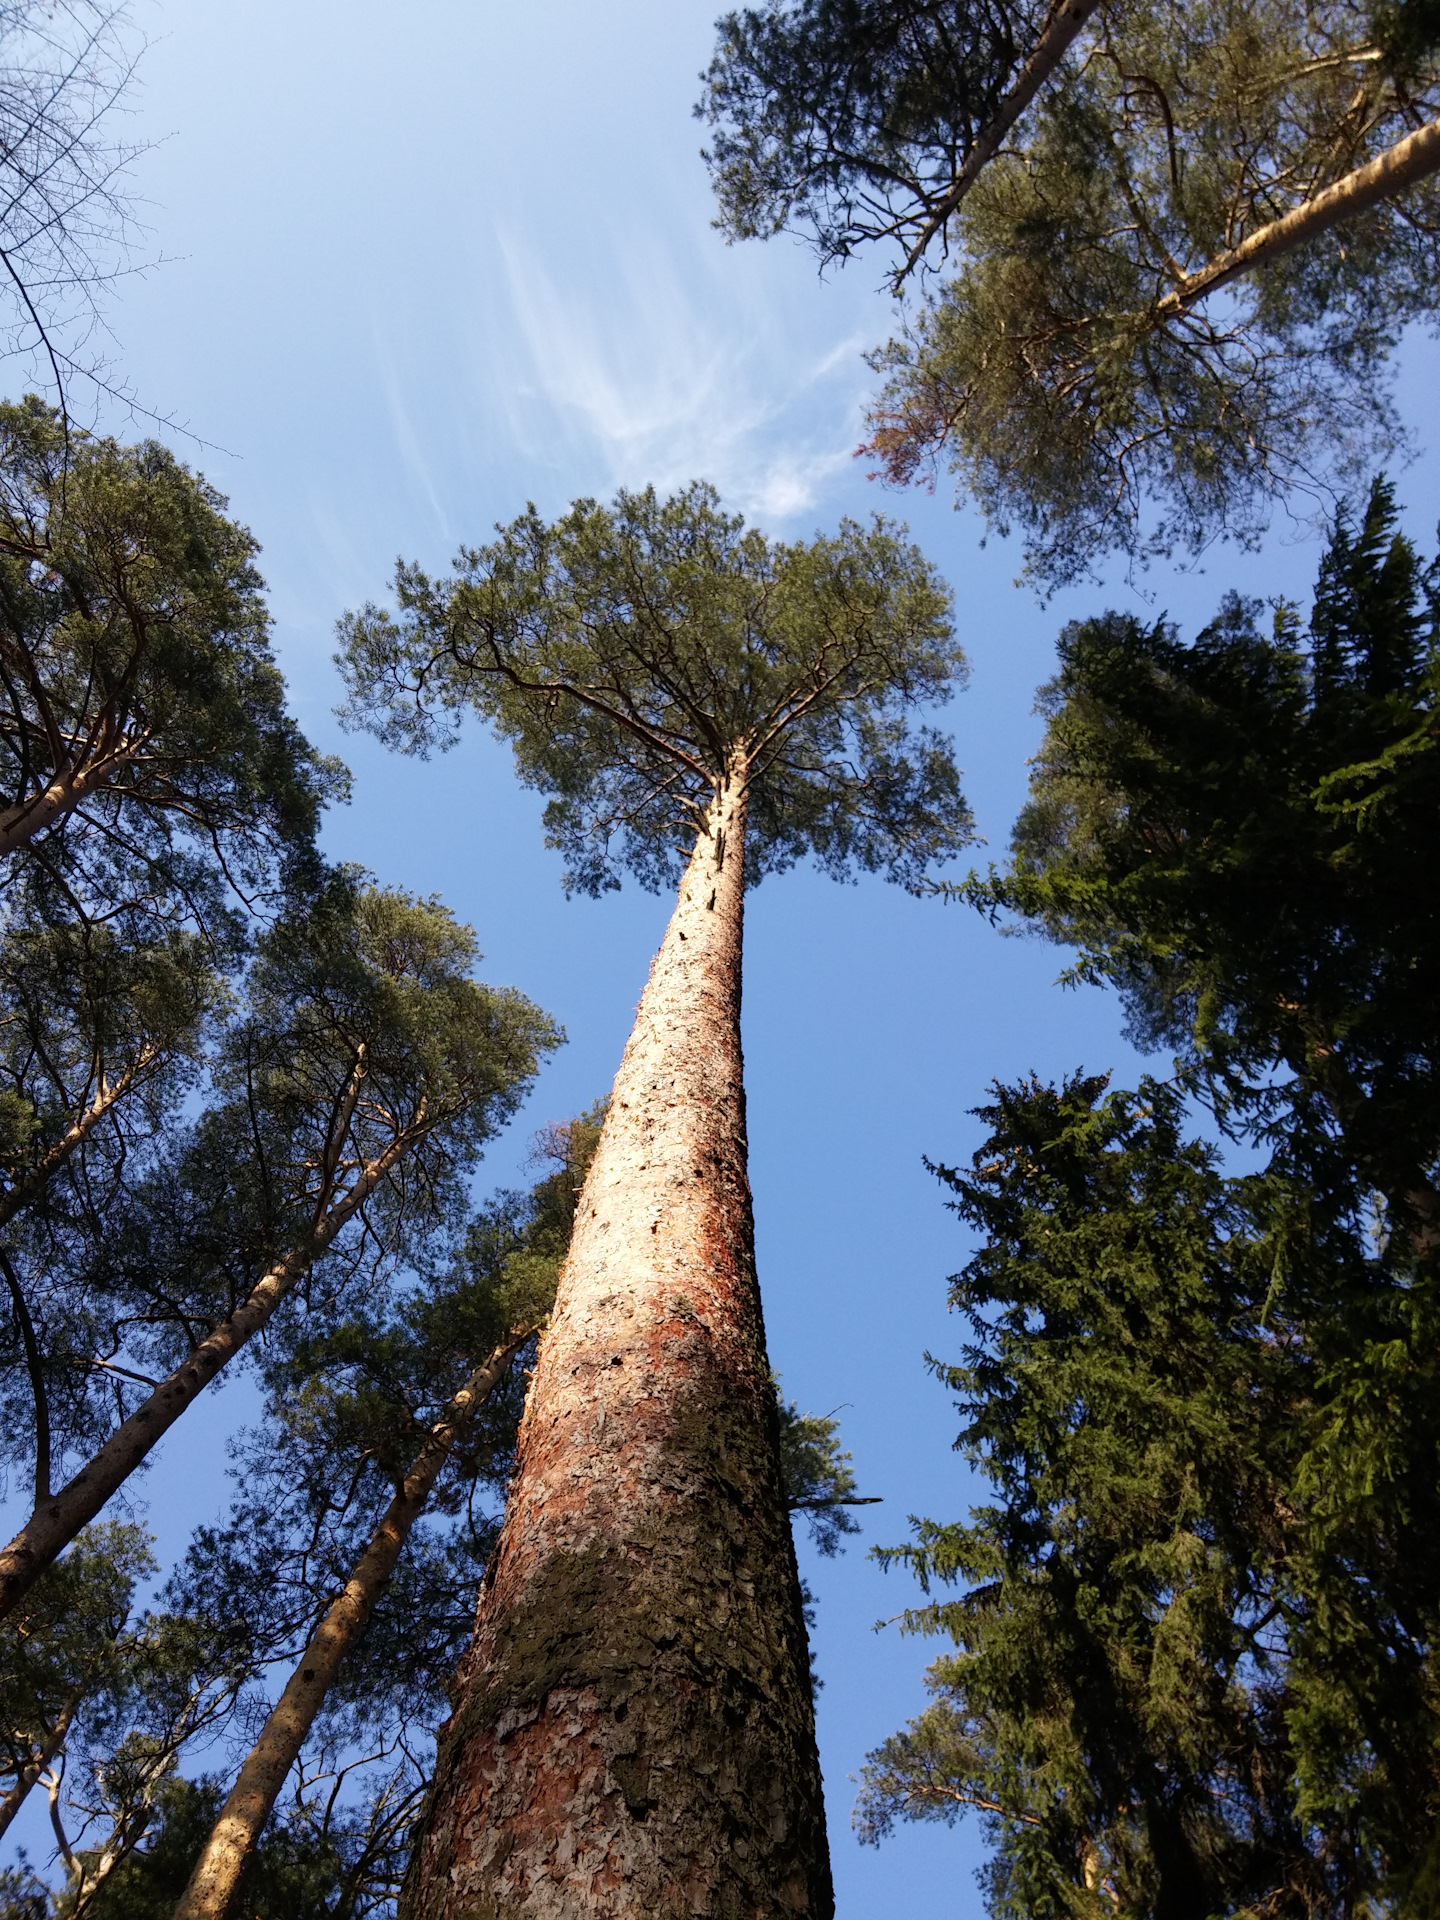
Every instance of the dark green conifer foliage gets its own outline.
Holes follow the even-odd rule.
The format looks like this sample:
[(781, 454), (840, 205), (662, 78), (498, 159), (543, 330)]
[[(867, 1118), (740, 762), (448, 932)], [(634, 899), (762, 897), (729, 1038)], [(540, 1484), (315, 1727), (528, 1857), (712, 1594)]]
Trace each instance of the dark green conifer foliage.
[(35, 1585), (20, 1615), (0, 1629), (0, 1834), (4, 1833), (49, 1765), (63, 1752), (77, 1719), (105, 1719), (125, 1685), (126, 1654), (122, 1637), (130, 1620), (137, 1581), (157, 1571), (145, 1534), (135, 1525), (113, 1522), (87, 1530), (68, 1556)]
[(957, 1646), (930, 1669), (931, 1707), (869, 1758), (858, 1818), (862, 1838), (879, 1839), (897, 1819), (943, 1819), (978, 1809), (996, 1848), (986, 1881), (996, 1915), (1193, 1920), (1225, 1915), (1337, 1916), (1384, 1910), (1375, 1901), (1417, 1891), (1440, 1814), (1440, 1677), (1435, 1662), (1440, 1566), (1434, 1307), (1417, 1301), (1413, 1267), (1374, 1254), (1353, 1191), (1316, 1199), (1280, 1173), (1223, 1179), (1210, 1149), (1185, 1139), (1179, 1094), (1150, 1081), (1136, 1094), (1105, 1095), (1103, 1079), (1077, 1077), (1059, 1091), (1034, 1082), (997, 1090), (970, 1174), (938, 1169), (980, 1245), (951, 1288), (973, 1334), (961, 1364), (932, 1363), (966, 1416), (958, 1443), (993, 1492), (966, 1524), (918, 1523), (916, 1543), (881, 1556), (910, 1565), (932, 1599), (906, 1617), (909, 1630), (950, 1636)]
[(719, 226), (732, 238), (768, 237), (790, 228), (808, 233), (824, 260), (842, 259), (875, 240), (908, 241), (951, 187), (1044, 23), (1046, 6), (1003, 0), (964, 6), (945, 0), (804, 0), (727, 14), (716, 24), (720, 42), (707, 74), (702, 114), (714, 128), (708, 155), (720, 208)]
[(1102, 1082), (1001, 1090), (971, 1177), (944, 1173), (983, 1244), (953, 1287), (977, 1334), (964, 1366), (940, 1370), (963, 1395), (965, 1443), (1000, 1495), (969, 1527), (926, 1526), (907, 1556), (926, 1580), (952, 1580), (970, 1595), (913, 1617), (961, 1646), (934, 1670), (935, 1705), (871, 1759), (862, 1816), (872, 1837), (894, 1820), (982, 1807), (995, 1824), (997, 1912), (1322, 1915), (1431, 1912), (1440, 1818), (1440, 1679), (1435, 1670), (1440, 1527), (1437, 924), (1420, 854), (1438, 827), (1435, 578), (1397, 531), (1390, 489), (1377, 483), (1358, 527), (1341, 520), (1324, 561), (1309, 623), (1232, 599), (1195, 643), (1115, 613), (1069, 627), (1011, 868), (962, 891), (1080, 949), (1071, 977), (1115, 983), (1142, 1043), (1180, 1049), (1180, 1084), (1199, 1089), (1227, 1128), (1269, 1151), (1265, 1173), (1226, 1180), (1182, 1130), (1176, 1088), (1101, 1098)]
[[(249, 1862), (236, 1905), (247, 1920), (357, 1920), (376, 1909), (372, 1888), (364, 1884), (365, 1871), (373, 1864), (342, 1825), (301, 1813), (277, 1824)], [(169, 1920), (223, 1796), (219, 1783), (210, 1777), (193, 1780), (177, 1775), (167, 1781), (157, 1797), (157, 1818), (146, 1845), (132, 1853), (110, 1878), (103, 1893), (88, 1910), (100, 1920)], [(55, 1920), (69, 1920), (63, 1899)], [(48, 1920), (47, 1908), (41, 1908), (36, 1920)]]
[(812, 1543), (821, 1556), (832, 1557), (843, 1550), (843, 1537), (859, 1533), (859, 1523), (845, 1509), (851, 1506), (879, 1503), (875, 1498), (858, 1496), (856, 1479), (850, 1465), (851, 1455), (841, 1447), (838, 1419), (831, 1415), (801, 1414), (796, 1402), (784, 1400), (777, 1383), (780, 1465), (786, 1501), (792, 1514), (804, 1512)]
[(1061, 674), (1042, 696), (1049, 719), (1008, 871), (967, 890), (983, 907), (1013, 910), (1047, 934), (1081, 949), (1075, 975), (1118, 985), (1142, 1045), (1173, 1044), (1230, 1123), (1263, 1129), (1302, 1122), (1308, 1153), (1334, 1152), (1381, 1194), (1397, 1226), (1432, 1239), (1440, 1217), (1433, 1176), (1440, 1140), (1440, 909), (1425, 874), (1425, 853), (1440, 833), (1436, 575), (1395, 530), (1392, 492), (1377, 482), (1358, 529), (1342, 519), (1323, 562), (1307, 640), (1293, 611), (1282, 607), (1267, 630), (1257, 605), (1229, 598), (1216, 621), (1187, 646), (1170, 625), (1113, 614), (1071, 625), (1061, 637)]

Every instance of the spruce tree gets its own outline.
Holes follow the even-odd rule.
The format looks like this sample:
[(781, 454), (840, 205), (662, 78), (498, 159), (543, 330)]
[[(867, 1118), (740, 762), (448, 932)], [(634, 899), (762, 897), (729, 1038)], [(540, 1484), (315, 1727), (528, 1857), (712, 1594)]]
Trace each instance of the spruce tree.
[[(935, 1705), (871, 1759), (861, 1818), (873, 1838), (895, 1820), (980, 1808), (994, 1825), (996, 1911), (1098, 1911), (1244, 1913), (1430, 1912), (1439, 1875), (1436, 1677), (1440, 1456), (1437, 1389), (1437, 993), (1435, 913), (1414, 861), (1437, 827), (1435, 576), (1396, 527), (1390, 488), (1377, 482), (1358, 526), (1341, 518), (1325, 556), (1309, 618), (1232, 599), (1189, 645), (1171, 626), (1112, 613), (1068, 627), (1011, 867), (960, 891), (1080, 951), (1068, 977), (1118, 986), (1141, 1043), (1178, 1049), (1176, 1084), (1103, 1098), (1101, 1082), (1001, 1090), (971, 1175), (945, 1174), (983, 1245), (953, 1286), (977, 1336), (964, 1365), (941, 1370), (963, 1397), (966, 1444), (1001, 1496), (968, 1527), (926, 1526), (908, 1557), (921, 1575), (970, 1589), (914, 1618), (960, 1643), (934, 1670)], [(1267, 1165), (1228, 1181), (1182, 1128), (1178, 1088), (1192, 1089)]]
[(1296, 611), (1228, 598), (1214, 623), (1187, 644), (1171, 625), (1112, 613), (1069, 626), (1060, 639), (1061, 673), (1041, 696), (1049, 718), (1008, 870), (966, 888), (971, 899), (1080, 949), (1074, 976), (1115, 983), (1142, 1044), (1172, 1046), (1225, 1120), (1262, 1138), (1276, 1127), (1325, 1183), (1336, 1154), (1340, 1177), (1362, 1176), (1380, 1196), (1393, 1228), (1431, 1250), (1440, 1245), (1440, 969), (1440, 917), (1414, 861), (1440, 830), (1440, 756), (1437, 752), (1437, 576), (1396, 529), (1392, 490), (1377, 482), (1358, 526), (1342, 515), (1323, 562), (1306, 633)]
[(1281, 1168), (1225, 1178), (1213, 1149), (1190, 1138), (1177, 1089), (1148, 1081), (1134, 1094), (1107, 1094), (1103, 1078), (1077, 1076), (1063, 1087), (1001, 1086), (981, 1113), (989, 1131), (968, 1172), (937, 1169), (978, 1245), (950, 1290), (972, 1333), (961, 1362), (933, 1362), (965, 1415), (958, 1445), (990, 1484), (967, 1523), (919, 1522), (914, 1543), (881, 1555), (918, 1573), (929, 1599), (905, 1624), (955, 1642), (929, 1671), (930, 1707), (868, 1758), (857, 1819), (863, 1839), (878, 1840), (898, 1821), (980, 1817), (994, 1850), (984, 1878), (995, 1915), (1318, 1916), (1432, 1911), (1440, 1787), (1435, 1649), (1440, 1578), (1433, 1290), (1402, 1242), (1378, 1247), (1367, 1230), (1363, 1182), (1316, 1191)]

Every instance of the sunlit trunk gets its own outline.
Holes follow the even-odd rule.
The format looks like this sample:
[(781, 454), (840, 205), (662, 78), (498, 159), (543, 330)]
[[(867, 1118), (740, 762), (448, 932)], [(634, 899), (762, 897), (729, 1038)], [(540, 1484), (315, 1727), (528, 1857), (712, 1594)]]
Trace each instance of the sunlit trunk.
[(1156, 309), (1157, 318), (1165, 319), (1192, 306), (1254, 268), (1274, 260), (1336, 226), (1352, 220), (1388, 198), (1395, 197), (1440, 169), (1440, 121), (1439, 117), (1421, 126), (1368, 162), (1300, 204), (1288, 214), (1257, 229), (1236, 247), (1223, 251), (1169, 293)]
[(833, 1912), (799, 1586), (776, 1458), (776, 1423), (755, 1274), (739, 1029), (745, 792), (739, 776), (719, 793), (698, 840), (620, 1068), (530, 1392), (504, 1530), (481, 1594), (477, 1628), (440, 1746), (434, 1792), (400, 1909), (406, 1920), (661, 1920), (661, 1916), (818, 1916)]
[(110, 784), (136, 758), (144, 739), (100, 755), (80, 771), (67, 767), (65, 773), (39, 792), (0, 811), (0, 858), (22, 847), (77, 808), (98, 789)]

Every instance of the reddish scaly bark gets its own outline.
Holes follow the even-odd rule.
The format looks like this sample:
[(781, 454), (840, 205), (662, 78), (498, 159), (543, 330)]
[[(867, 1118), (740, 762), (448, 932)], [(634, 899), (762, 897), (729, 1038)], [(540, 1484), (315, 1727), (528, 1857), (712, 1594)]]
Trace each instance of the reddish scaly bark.
[(481, 1594), (476, 1636), (459, 1675), (456, 1710), (442, 1733), (435, 1788), (400, 1909), (406, 1920), (674, 1920), (833, 1914), (801, 1597), (776, 1457), (776, 1421), (755, 1275), (739, 1030), (745, 790), (738, 774), (711, 806), (637, 1015), (581, 1202), (555, 1311), (530, 1390), (504, 1531)]

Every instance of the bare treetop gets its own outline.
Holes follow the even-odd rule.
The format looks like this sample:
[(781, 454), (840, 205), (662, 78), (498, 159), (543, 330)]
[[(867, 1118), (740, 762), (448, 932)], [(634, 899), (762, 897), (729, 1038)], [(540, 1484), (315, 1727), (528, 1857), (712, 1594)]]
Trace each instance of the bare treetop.
[(100, 323), (100, 295), (129, 264), (133, 227), (126, 174), (140, 147), (113, 137), (113, 116), (133, 76), (137, 54), (125, 8), (98, 0), (19, 0), (0, 9), (0, 283), (10, 298), (0, 312), (0, 340), (7, 352), (29, 358), (54, 385), (63, 406), (66, 378), (71, 372), (98, 374), (97, 359), (76, 360)]

